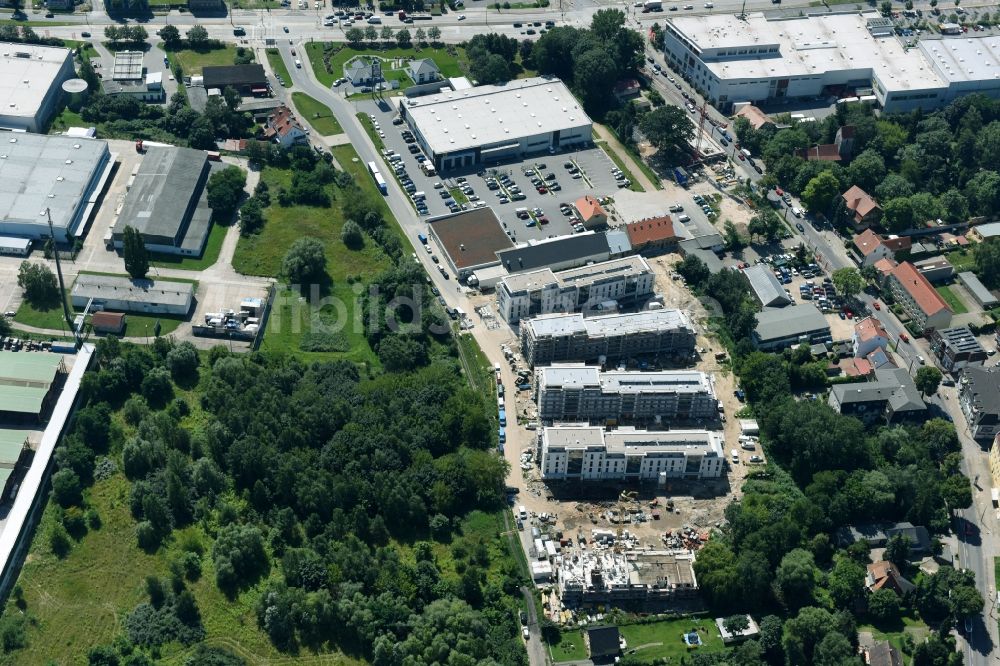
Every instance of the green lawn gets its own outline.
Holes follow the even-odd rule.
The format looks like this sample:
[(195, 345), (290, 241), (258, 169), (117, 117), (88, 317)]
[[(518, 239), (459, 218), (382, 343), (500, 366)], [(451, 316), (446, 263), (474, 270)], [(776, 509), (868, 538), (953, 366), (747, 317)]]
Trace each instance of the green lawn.
[(292, 84), (290, 74), (277, 48), (268, 48), (266, 51), (266, 56), (271, 68), (275, 75), (282, 77), (282, 87), (290, 87)]
[(609, 146), (606, 142), (602, 141), (594, 141), (610, 158), (615, 164), (625, 175), (631, 183), (629, 189), (636, 192), (643, 192), (645, 191), (641, 184), (639, 183), (630, 169), (616, 151)]
[[(635, 657), (644, 661), (668, 658), (673, 663), (693, 652), (720, 652), (725, 650), (722, 640), (712, 619), (708, 617), (664, 621), (652, 623), (620, 626), (620, 632), (627, 642), (627, 651), (636, 650)], [(697, 629), (702, 641), (702, 646), (697, 648), (688, 648), (682, 639), (682, 635), (694, 628)]]
[(576, 661), (587, 659), (588, 655), (584, 640), (583, 630), (575, 629), (562, 632), (560, 643), (549, 647), (549, 651), (553, 662)]
[[(294, 293), (279, 292), (263, 343), (264, 350), (292, 352), (305, 358), (328, 358), (332, 355), (377, 366), (377, 360), (354, 317), (359, 307), (353, 286), (347, 282), (348, 276), (358, 276), (367, 281), (390, 266), (390, 260), (372, 240), (368, 239), (363, 250), (349, 250), (339, 238), (345, 220), (336, 199), (345, 195), (331, 183), (327, 187), (333, 201), (330, 208), (303, 206), (280, 207), (273, 196), (272, 205), (265, 211), (266, 225), (257, 236), (241, 237), (232, 264), (238, 272), (252, 275), (275, 276), (279, 274), (283, 257), (294, 241), (302, 237), (314, 237), (322, 242), (326, 252), (328, 272), (332, 287), (329, 293), (323, 293), (324, 303), (319, 307), (306, 307)], [(306, 352), (302, 346), (321, 323), (337, 337), (339, 351), (323, 352)], [(267, 167), (261, 176), (273, 192), (290, 185), (292, 175), (290, 170)], [(355, 177), (360, 184), (371, 183), (363, 164), (361, 178)], [(335, 157), (352, 166), (349, 154), (342, 152)], [(356, 155), (350, 146), (341, 146), (352, 154)], [(387, 219), (392, 219), (386, 208)]]
[(364, 128), (375, 147), (380, 151), (384, 149), (384, 141), (378, 134), (369, 116), (362, 112), (358, 112), (356, 116)]
[[(57, 305), (51, 309), (43, 310), (37, 310), (24, 300), (16, 313), (13, 321), (29, 326), (51, 329), (60, 330), (69, 335), (62, 309)], [(185, 319), (184, 317), (167, 315), (149, 316), (134, 314), (128, 314), (126, 328), (124, 335), (128, 337), (136, 337), (153, 336), (155, 322), (159, 320), (161, 329), (160, 334), (164, 336), (173, 332)], [(78, 314), (83, 313), (82, 309), (75, 310), (71, 308), (70, 312), (73, 319)]]
[(455, 55), (450, 54), (447, 48), (422, 48), (418, 51), (415, 47), (405, 49), (401, 48), (374, 49), (366, 48), (355, 49), (343, 43), (326, 43), (335, 49), (329, 59), (330, 65), (329, 72), (324, 63), (324, 43), (314, 42), (305, 45), (306, 55), (318, 80), (328, 87), (337, 79), (343, 77), (343, 66), (350, 59), (359, 55), (376, 55), (383, 59), (383, 75), (387, 81), (398, 80), (402, 89), (414, 84), (403, 69), (392, 70), (388, 60), (396, 58), (404, 58), (403, 66), (409, 59), (422, 58), (433, 59), (441, 71), (442, 76), (448, 78), (466, 75), (461, 65), (465, 62), (465, 50), (454, 46)]
[(294, 104), (298, 110), (301, 118), (305, 119), (317, 133), (324, 135), (331, 135), (342, 134), (343, 130), (330, 109), (326, 105), (305, 93), (295, 91), (292, 95)]
[(235, 44), (226, 44), (225, 48), (202, 51), (197, 51), (186, 49), (168, 52), (167, 54), (171, 62), (179, 62), (185, 76), (201, 75), (203, 66), (220, 66), (233, 65), (235, 60)]
[(49, 133), (62, 133), (71, 127), (85, 127), (90, 126), (82, 118), (79, 114), (73, 111), (68, 106), (63, 106), (61, 111), (58, 115), (54, 116), (49, 126)]
[(195, 271), (201, 271), (215, 264), (219, 257), (224, 239), (231, 225), (223, 225), (214, 223), (211, 230), (201, 257), (194, 257), (152, 253), (150, 264), (155, 267), (166, 268), (172, 268)]
[(454, 188), (449, 191), (452, 196), (458, 204), (468, 203), (468, 199), (462, 190), (458, 188)]
[(947, 253), (945, 256), (948, 261), (954, 268), (956, 272), (971, 271), (975, 269), (975, 264), (972, 250), (962, 249)]
[(911, 617), (903, 617), (899, 621), (886, 625), (859, 625), (858, 630), (871, 632), (876, 640), (886, 640), (902, 654), (906, 665), (912, 663), (912, 657), (903, 651), (903, 638), (905, 634), (910, 634), (915, 643), (920, 641), (927, 636), (930, 630), (922, 621)]
[(936, 290), (946, 302), (954, 314), (962, 314), (968, 311), (962, 300), (947, 286), (944, 285), (936, 287)]

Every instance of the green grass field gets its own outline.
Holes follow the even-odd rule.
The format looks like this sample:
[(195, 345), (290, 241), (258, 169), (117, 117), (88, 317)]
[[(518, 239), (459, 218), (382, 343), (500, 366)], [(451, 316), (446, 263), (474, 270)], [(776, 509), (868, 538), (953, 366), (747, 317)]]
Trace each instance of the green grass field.
[(298, 110), (301, 118), (305, 119), (317, 133), (329, 136), (343, 133), (343, 129), (338, 122), (330, 109), (326, 105), (305, 93), (294, 91), (292, 95), (294, 104)]
[(358, 112), (356, 115), (375, 147), (381, 151), (385, 147), (383, 139), (378, 134), (369, 116), (362, 112)]
[[(722, 640), (714, 623), (710, 617), (662, 621), (649, 624), (626, 625), (620, 627), (621, 634), (626, 639), (629, 651), (636, 650), (635, 657), (644, 661), (651, 661), (655, 659), (670, 659), (670, 663), (677, 663), (681, 659), (694, 652), (720, 652), (725, 650)], [(682, 639), (682, 634), (696, 628), (702, 641), (702, 646), (695, 648), (688, 648)]]
[(211, 230), (201, 257), (193, 257), (151, 253), (150, 265), (161, 268), (172, 268), (195, 271), (203, 270), (215, 264), (218, 260), (224, 239), (231, 225), (223, 225), (215, 223)]
[(588, 655), (584, 639), (583, 631), (579, 629), (575, 629), (562, 632), (560, 643), (556, 645), (550, 646), (549, 651), (553, 662), (577, 661), (587, 659)]
[(858, 630), (871, 632), (875, 639), (887, 641), (901, 653), (905, 664), (912, 664), (912, 658), (903, 651), (904, 644), (903, 639), (904, 635), (910, 634), (915, 643), (920, 642), (929, 634), (930, 630), (926, 624), (919, 620), (911, 617), (904, 617), (896, 622), (886, 625), (859, 625)]
[(291, 77), (286, 65), (281, 57), (279, 50), (275, 48), (268, 48), (266, 51), (266, 56), (272, 70), (277, 76), (282, 76), (282, 87), (291, 87)]
[[(47, 310), (37, 310), (24, 300), (15, 314), (14, 321), (29, 326), (63, 331), (67, 335), (69, 335), (62, 309), (59, 305)], [(155, 323), (159, 319), (161, 330), (159, 335), (164, 336), (173, 332), (184, 321), (183, 317), (165, 315), (157, 316), (149, 316), (133, 314), (128, 314), (126, 328), (124, 335), (128, 337), (136, 337), (153, 336)], [(83, 311), (71, 309), (71, 318)]]
[(962, 249), (947, 253), (945, 256), (948, 261), (954, 268), (956, 272), (970, 271), (975, 269), (974, 255), (971, 250)]
[(168, 52), (168, 56), (171, 62), (179, 62), (185, 76), (200, 75), (204, 66), (220, 66), (233, 65), (235, 60), (235, 45), (229, 44), (222, 48), (205, 51), (197, 51), (186, 49)]
[(946, 302), (954, 314), (962, 314), (968, 312), (967, 308), (963, 302), (948, 286), (943, 285), (935, 288), (938, 293)]
[[(407, 48), (371, 49), (367, 48), (355, 49), (345, 44), (331, 43), (335, 47), (342, 47), (330, 57), (330, 72), (325, 68), (323, 57), (323, 43), (315, 42), (305, 45), (306, 55), (318, 80), (328, 87), (337, 79), (343, 77), (343, 66), (350, 59), (359, 55), (376, 55), (384, 59), (402, 58), (404, 62), (416, 58), (429, 58), (435, 61), (444, 77), (464, 76), (462, 65), (465, 61), (465, 50), (456, 47), (456, 55), (449, 54), (446, 48)], [(398, 80), (402, 89), (414, 84), (403, 69), (393, 70), (389, 68), (389, 63), (383, 61), (383, 74), (387, 81)]]

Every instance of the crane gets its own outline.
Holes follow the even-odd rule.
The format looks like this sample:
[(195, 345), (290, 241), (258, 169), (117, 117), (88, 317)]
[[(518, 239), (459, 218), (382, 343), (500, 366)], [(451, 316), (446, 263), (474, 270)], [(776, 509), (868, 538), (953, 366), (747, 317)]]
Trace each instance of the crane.
[(637, 496), (636, 491), (624, 490), (619, 495), (617, 508), (619, 519), (614, 548), (615, 553), (621, 552), (622, 548), (622, 544), (625, 518), (625, 503), (635, 501)]

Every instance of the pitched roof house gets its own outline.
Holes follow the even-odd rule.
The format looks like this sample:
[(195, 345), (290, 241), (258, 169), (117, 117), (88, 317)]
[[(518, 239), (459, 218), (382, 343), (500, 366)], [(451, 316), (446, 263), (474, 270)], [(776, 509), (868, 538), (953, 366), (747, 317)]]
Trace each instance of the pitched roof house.
[(924, 275), (919, 272), (914, 265), (908, 262), (902, 262), (887, 277), (887, 282), (896, 302), (901, 305), (920, 331), (932, 328), (947, 328), (951, 321), (952, 312), (943, 298), (933, 287)]
[(862, 189), (855, 185), (842, 194), (846, 207), (853, 215), (852, 220), (856, 231), (865, 228), (878, 221), (881, 215), (881, 209), (876, 200)]
[(632, 249), (637, 252), (664, 250), (675, 246), (682, 237), (676, 233), (672, 219), (669, 215), (648, 218), (626, 225), (626, 230)]
[(868, 565), (865, 584), (866, 588), (870, 593), (882, 589), (891, 589), (901, 596), (915, 588), (914, 584), (901, 575), (897, 567), (891, 562), (883, 560)]
[(608, 217), (606, 212), (596, 198), (590, 195), (585, 196), (577, 199), (574, 205), (584, 227), (589, 229), (606, 225)]
[(430, 59), (416, 59), (410, 61), (407, 70), (410, 77), (417, 84), (437, 81), (440, 77), (440, 70), (434, 61)]
[(265, 137), (276, 142), (284, 148), (290, 147), (294, 144), (307, 141), (307, 134), (288, 106), (281, 106), (268, 116), (266, 123)]

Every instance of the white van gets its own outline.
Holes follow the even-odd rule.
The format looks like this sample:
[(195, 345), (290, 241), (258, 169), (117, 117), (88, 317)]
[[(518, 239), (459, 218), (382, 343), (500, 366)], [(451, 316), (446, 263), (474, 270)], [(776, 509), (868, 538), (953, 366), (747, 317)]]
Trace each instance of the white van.
[(377, 16), (373, 16), (367, 19), (367, 23), (372, 24), (381, 24), (382, 22), (381, 18)]
[(296, 58), (295, 63), (296, 68), (301, 68), (302, 66), (302, 64), (300, 60)]
[(522, 521), (527, 520), (528, 514), (525, 506), (521, 505), (518, 508), (518, 516)]
[(426, 198), (425, 193), (426, 192), (420, 191), (416, 191), (412, 196), (412, 198), (416, 201), (423, 200)]
[(732, 449), (731, 452), (731, 459), (733, 464), (739, 464), (740, 460), (739, 455), (739, 453), (737, 449)]

